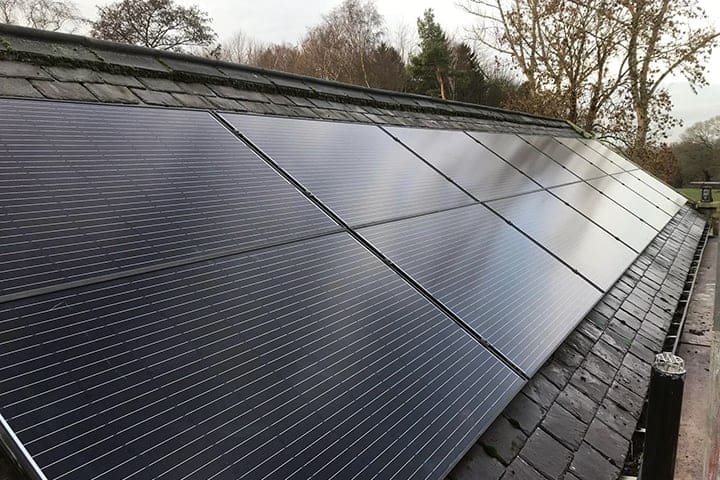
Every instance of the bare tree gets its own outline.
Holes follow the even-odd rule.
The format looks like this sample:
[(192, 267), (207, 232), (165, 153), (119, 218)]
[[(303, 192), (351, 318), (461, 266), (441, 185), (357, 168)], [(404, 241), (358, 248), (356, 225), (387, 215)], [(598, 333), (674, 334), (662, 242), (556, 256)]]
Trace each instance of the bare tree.
[(672, 105), (668, 93), (662, 89), (662, 83), (670, 74), (683, 74), (693, 86), (703, 85), (707, 57), (718, 36), (714, 29), (702, 25), (707, 18), (695, 0), (466, 0), (464, 8), (480, 20), (475, 32), (478, 40), (512, 59), (525, 78), (525, 95), (520, 100), (521, 107), (541, 113), (557, 114), (576, 122), (588, 130), (601, 133), (637, 151), (644, 149), (649, 139), (661, 139), (673, 122), (670, 111)]
[(186, 7), (175, 4), (173, 0), (122, 0), (104, 7), (98, 7), (99, 18), (93, 23), (91, 34), (97, 38), (161, 49), (179, 51), (192, 47), (212, 45), (216, 35), (210, 25), (211, 21), (208, 15), (196, 6)]
[(72, 32), (84, 21), (80, 16), (78, 8), (72, 1), (66, 0), (0, 0), (0, 23), (14, 24), (52, 31), (62, 30)]
[(254, 60), (265, 47), (262, 43), (242, 31), (238, 31), (230, 37), (221, 43), (219, 57), (220, 59), (236, 63), (251, 64)]

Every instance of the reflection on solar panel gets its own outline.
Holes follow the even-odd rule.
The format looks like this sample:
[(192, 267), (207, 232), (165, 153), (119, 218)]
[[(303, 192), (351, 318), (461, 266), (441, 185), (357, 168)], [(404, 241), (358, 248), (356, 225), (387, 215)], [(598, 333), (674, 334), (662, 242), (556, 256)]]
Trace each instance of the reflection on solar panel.
[(574, 174), (583, 179), (599, 178), (607, 174), (599, 169), (573, 151), (550, 136), (526, 135), (520, 135), (524, 140), (561, 165), (565, 167)]
[(473, 138), (527, 175), (545, 188), (579, 181), (580, 179), (563, 167), (521, 139), (517, 135), (509, 134), (482, 132), (468, 132)]
[(539, 190), (540, 186), (461, 131), (436, 130), (411, 128), (386, 128), (387, 131), (480, 201), (505, 197), (525, 192)]
[(579, 139), (575, 138), (559, 137), (555, 137), (558, 141), (569, 148), (606, 173), (611, 174), (619, 173), (623, 171), (622, 168), (611, 161), (607, 158), (588, 146)]
[(441, 478), (522, 386), (522, 380), (349, 236), (338, 234), (308, 241), (7, 304), (0, 311), (3, 338), (0, 395), (1, 412), (50, 479), (185, 478), (201, 479), (351, 477)]
[(637, 170), (639, 167), (635, 165), (616, 152), (597, 140), (585, 139), (580, 139), (585, 145), (609, 159), (614, 163), (626, 171)]
[(680, 210), (680, 206), (675, 203), (640, 180), (630, 172), (623, 172), (625, 173), (614, 175), (613, 177), (641, 196), (649, 201), (671, 216), (672, 216)]
[(477, 205), (361, 229), (359, 233), (472, 328), (530, 376), (536, 371), (602, 295), (598, 290), (483, 206)]
[(659, 231), (669, 222), (671, 217), (656, 206), (622, 184), (611, 176), (590, 180), (586, 182), (638, 217)]
[(637, 170), (630, 173), (636, 177), (656, 191), (680, 206), (684, 205), (688, 202), (686, 198), (648, 173), (642, 170)]
[(335, 224), (206, 112), (8, 100), (0, 100), (3, 120), (0, 124), (0, 203), (0, 240), (4, 247), (0, 257), (4, 270), (0, 283), (0, 295), (230, 248), (247, 248), (337, 229)]
[(615, 239), (600, 228), (547, 192), (542, 191), (511, 198), (489, 202), (488, 206), (510, 221), (520, 229), (577, 270), (605, 292), (635, 259), (636, 253)]
[(345, 221), (352, 225), (359, 225), (430, 212), (473, 203), (472, 199), (376, 126), (233, 114), (223, 114), (223, 117)]
[(603, 195), (586, 183), (579, 183), (560, 187), (551, 190), (552, 193), (590, 219), (639, 253), (643, 251), (656, 235), (657, 231), (607, 197)]

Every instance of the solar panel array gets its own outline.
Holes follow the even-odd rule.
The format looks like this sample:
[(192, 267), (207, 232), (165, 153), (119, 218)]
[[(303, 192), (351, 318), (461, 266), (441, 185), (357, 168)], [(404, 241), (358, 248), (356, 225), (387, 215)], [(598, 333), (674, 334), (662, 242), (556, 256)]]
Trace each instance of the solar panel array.
[(0, 409), (4, 433), (36, 478), (77, 479), (162, 478), (175, 479), (300, 478), (442, 478), (677, 211), (683, 198), (600, 143), (579, 139), (407, 128), (159, 108), (110, 106), (1, 99), (5, 121), (0, 125), (0, 209), (6, 273), (0, 281)]

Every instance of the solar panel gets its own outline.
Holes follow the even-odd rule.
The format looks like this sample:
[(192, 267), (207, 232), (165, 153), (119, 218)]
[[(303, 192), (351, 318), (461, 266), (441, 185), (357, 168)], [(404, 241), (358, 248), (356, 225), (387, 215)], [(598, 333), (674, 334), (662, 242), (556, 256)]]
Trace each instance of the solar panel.
[(585, 183), (580, 183), (558, 187), (551, 190), (552, 193), (577, 210), (639, 253), (643, 251), (654, 238), (658, 232), (635, 216), (607, 197), (603, 195), (591, 186)]
[(355, 226), (425, 213), (473, 203), (472, 199), (376, 126), (368, 125), (234, 114), (222, 114), (224, 118), (346, 222)]
[(600, 154), (609, 159), (624, 170), (627, 171), (637, 170), (639, 167), (628, 160), (601, 142), (596, 140), (588, 139), (580, 139), (580, 141)]
[(359, 233), (391, 260), (528, 375), (532, 376), (603, 294), (482, 205), (467, 207), (360, 229)]
[(505, 160), (513, 165), (545, 188), (579, 181), (578, 177), (574, 175), (568, 170), (542, 153), (514, 134), (479, 132), (473, 132), (467, 133)]
[(623, 172), (625, 173), (614, 175), (613, 177), (641, 196), (657, 206), (669, 215), (673, 216), (680, 210), (680, 206), (652, 188), (640, 180), (630, 172)]
[(636, 177), (656, 191), (678, 205), (683, 206), (687, 203), (687, 199), (670, 187), (643, 170), (637, 170), (630, 173)]
[(549, 157), (582, 179), (598, 178), (607, 174), (552, 137), (548, 136), (532, 135), (520, 135), (523, 139)]
[(607, 291), (634, 260), (637, 254), (581, 215), (547, 192), (542, 191), (511, 198), (489, 202), (487, 205), (515, 225), (521, 230), (578, 271), (601, 289)]
[(175, 260), (230, 248), (249, 248), (339, 229), (331, 220), (209, 114), (197, 111), (93, 105), (0, 99), (0, 163), (3, 173), (0, 183), (0, 240), (5, 247), (0, 256), (4, 271), (0, 283), (0, 295)]
[(348, 235), (334, 235), (9, 303), (0, 307), (1, 356), (0, 395), (2, 414), (49, 479), (135, 479), (346, 478), (442, 478), (523, 385), (519, 377)]
[(671, 217), (659, 208), (628, 188), (613, 177), (609, 176), (598, 179), (590, 180), (587, 183), (650, 225), (658, 231), (663, 229), (666, 224), (670, 221)]
[(604, 156), (593, 149), (587, 146), (584, 142), (577, 138), (555, 137), (558, 141), (574, 151), (597, 167), (604, 171), (605, 173), (612, 174), (623, 172), (623, 169)]
[(385, 128), (391, 134), (440, 171), (481, 201), (506, 197), (520, 193), (539, 190), (540, 186), (461, 131), (408, 128)]

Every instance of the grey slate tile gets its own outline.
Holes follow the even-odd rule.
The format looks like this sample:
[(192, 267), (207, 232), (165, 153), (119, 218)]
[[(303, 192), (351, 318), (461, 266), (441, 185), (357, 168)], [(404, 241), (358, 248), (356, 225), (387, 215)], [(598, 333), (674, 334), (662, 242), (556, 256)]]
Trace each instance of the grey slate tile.
[(521, 452), (521, 457), (530, 465), (543, 474), (551, 478), (559, 478), (566, 470), (572, 459), (572, 452), (541, 429), (537, 429), (529, 439)]
[(585, 359), (582, 365), (582, 367), (592, 374), (605, 384), (611, 384), (619, 365), (612, 365), (597, 355), (591, 352)]
[(258, 102), (268, 102), (268, 100), (262, 93), (248, 90), (242, 90), (231, 86), (208, 84), (209, 87), (216, 95), (237, 100), (244, 100)]
[(181, 102), (167, 92), (163, 92), (131, 88), (132, 92), (140, 98), (145, 103), (153, 105), (174, 106), (182, 106)]
[(628, 449), (628, 441), (599, 420), (595, 419), (591, 424), (585, 437), (586, 442), (609, 459), (611, 463), (617, 467), (623, 467)]
[(615, 381), (608, 391), (606, 398), (614, 401), (618, 405), (628, 412), (632, 416), (637, 419), (641, 414), (644, 404), (644, 398), (619, 383)]
[(85, 85), (91, 93), (101, 101), (103, 102), (120, 103), (125, 103), (136, 104), (141, 102), (127, 87), (101, 83), (101, 84), (89, 83)]
[(553, 357), (565, 365), (574, 368), (576, 368), (582, 363), (584, 356), (582, 353), (577, 351), (569, 341), (569, 339), (559, 347), (554, 354)]
[(626, 439), (630, 440), (634, 432), (637, 425), (637, 420), (632, 417), (628, 412), (624, 410), (613, 401), (606, 398), (598, 410), (597, 414), (597, 418), (610, 427)]
[(62, 82), (39, 80), (33, 80), (31, 83), (47, 98), (62, 100), (83, 100), (96, 101), (96, 99), (91, 92), (80, 83), (70, 82)]
[(0, 76), (15, 77), (29, 79), (49, 79), (52, 77), (39, 66), (29, 63), (13, 61), (0, 61)]
[(87, 83), (85, 82), (99, 83), (104, 82), (99, 72), (85, 68), (74, 68), (54, 66), (47, 66), (43, 68), (56, 79), (63, 82), (80, 82)]
[(510, 423), (520, 429), (527, 435), (533, 432), (544, 416), (545, 412), (540, 406), (520, 392), (506, 408), (503, 413)]
[(558, 404), (554, 404), (548, 412), (541, 425), (541, 427), (562, 443), (573, 451), (577, 449), (582, 441), (586, 431), (587, 425), (580, 421), (575, 416)]
[(182, 105), (187, 107), (207, 109), (211, 109), (213, 106), (210, 102), (203, 97), (199, 95), (195, 95), (184, 93), (172, 93), (171, 95), (179, 101)]
[(129, 87), (143, 88), (143, 86), (134, 76), (117, 74), (104, 72), (99, 72), (100, 77), (104, 83)]
[(594, 417), (598, 406), (594, 401), (574, 386), (569, 383), (559, 395), (557, 402), (559, 404), (586, 424), (590, 423)]
[(482, 436), (479, 442), (491, 455), (507, 465), (515, 458), (527, 440), (527, 436), (519, 429), (514, 426), (504, 417), (500, 415), (488, 428)]
[(501, 480), (545, 480), (545, 477), (523, 459), (518, 456), (512, 464), (508, 466)]
[(215, 96), (215, 93), (206, 85), (202, 83), (193, 83), (177, 82), (178, 86), (186, 93), (195, 95), (199, 95), (207, 97), (210, 96)]
[(33, 86), (27, 79), (21, 78), (0, 78), (0, 95), (3, 96), (29, 97), (34, 98), (42, 98), (43, 95), (36, 89)]
[(573, 374), (573, 376), (570, 383), (597, 403), (598, 403), (602, 400), (606, 393), (609, 385), (603, 382), (585, 369), (581, 367)]
[(575, 368), (566, 366), (553, 358), (542, 367), (540, 371), (548, 380), (561, 389), (565, 387), (569, 381)]
[(505, 472), (505, 467), (501, 462), (487, 454), (480, 444), (474, 444), (458, 465), (452, 470), (448, 476), (449, 480), (476, 480), (480, 479), (487, 480), (499, 480)]
[(620, 473), (620, 469), (611, 463), (598, 452), (584, 442), (581, 447), (574, 457), (569, 471), (581, 480), (617, 480)]
[(142, 77), (137, 79), (150, 90), (160, 91), (165, 92), (183, 92), (184, 90), (175, 82), (168, 79), (160, 78), (154, 78)]
[(528, 397), (543, 408), (547, 410), (553, 403), (560, 391), (558, 387), (551, 382), (543, 375), (538, 373), (532, 378), (528, 382), (522, 391)]

